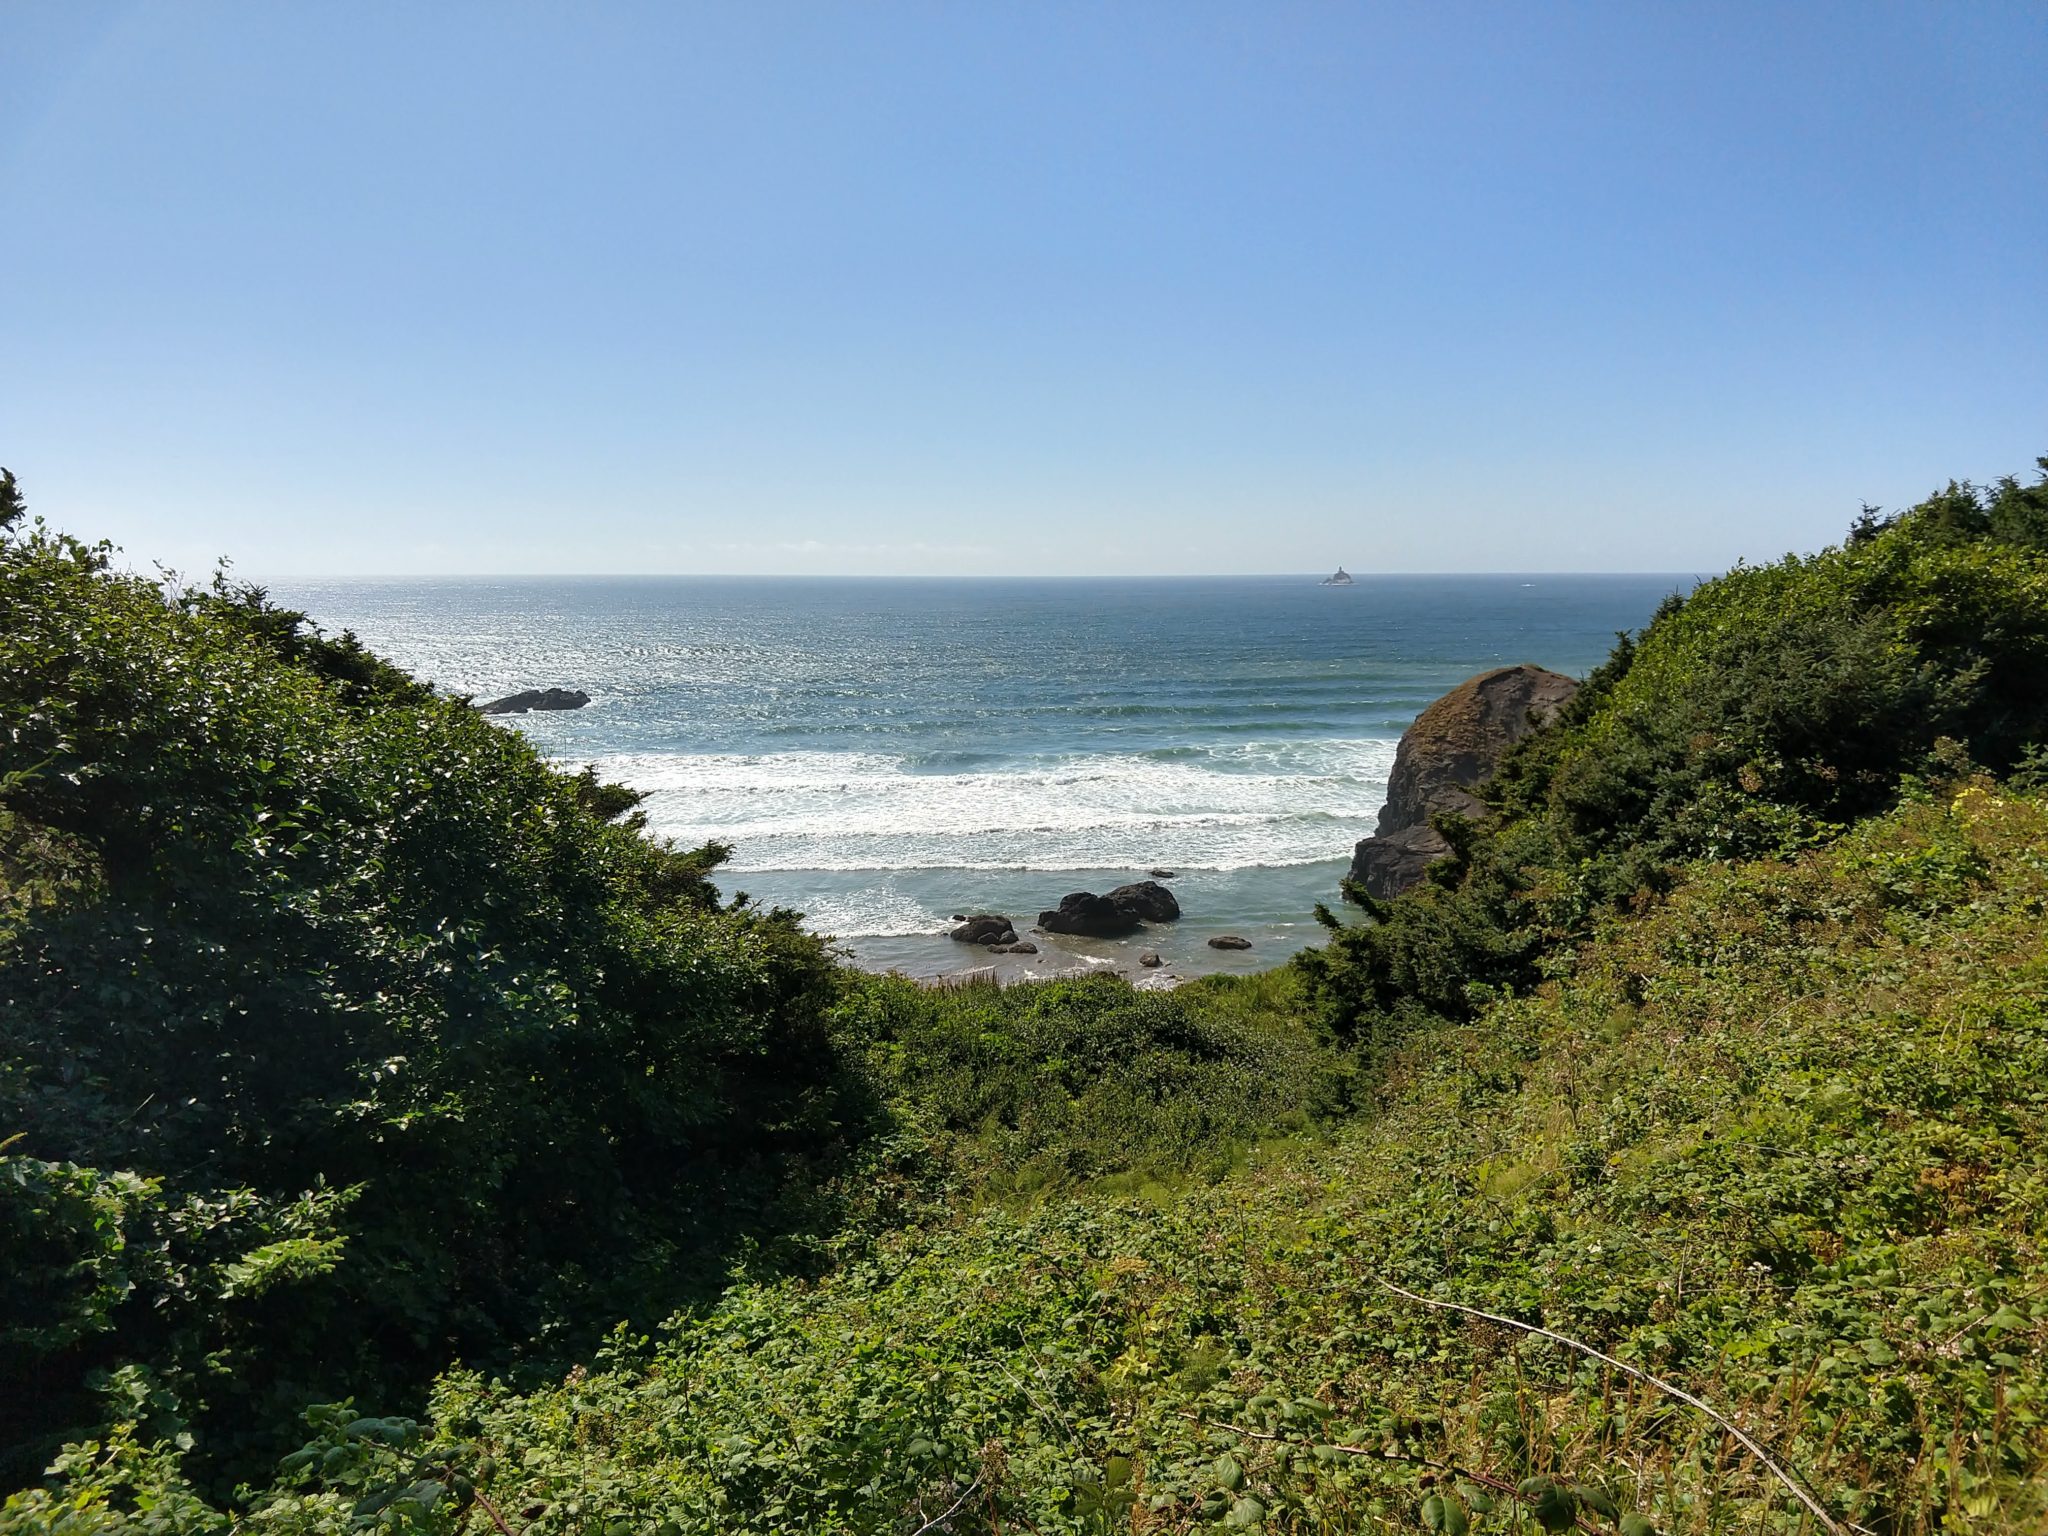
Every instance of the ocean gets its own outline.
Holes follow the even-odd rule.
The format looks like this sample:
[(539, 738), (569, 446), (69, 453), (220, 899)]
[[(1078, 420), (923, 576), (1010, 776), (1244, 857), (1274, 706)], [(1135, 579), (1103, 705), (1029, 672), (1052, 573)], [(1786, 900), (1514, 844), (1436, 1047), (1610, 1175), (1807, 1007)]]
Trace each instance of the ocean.
[[(1168, 868), (1185, 918), (1127, 941), (1037, 940), (1040, 971), (1130, 965), (1141, 948), (1159, 949), (1171, 974), (1264, 969), (1320, 937), (1313, 906), (1333, 901), (1353, 843), (1374, 829), (1400, 733), (1429, 701), (1474, 672), (1524, 661), (1582, 676), (1690, 576), (1361, 576), (1352, 588), (1322, 588), (1314, 576), (1153, 579), (492, 578), (274, 581), (271, 596), (445, 688), (486, 698), (534, 686), (578, 687), (593, 696), (581, 711), (504, 718), (551, 757), (644, 790), (651, 829), (691, 845), (715, 839), (733, 847), (720, 886), (799, 911), (860, 965), (932, 976), (978, 962), (982, 954), (943, 937), (953, 914), (996, 910), (1028, 924), (1070, 890), (1102, 890)], [(1246, 951), (1209, 950), (1206, 938), (1230, 932), (1253, 941)]]

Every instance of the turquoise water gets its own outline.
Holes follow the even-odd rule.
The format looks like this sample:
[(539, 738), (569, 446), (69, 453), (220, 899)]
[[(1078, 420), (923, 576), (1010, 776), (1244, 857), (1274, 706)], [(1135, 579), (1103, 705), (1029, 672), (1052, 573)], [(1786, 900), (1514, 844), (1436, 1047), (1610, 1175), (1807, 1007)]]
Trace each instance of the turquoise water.
[[(509, 720), (550, 755), (644, 789), (652, 827), (690, 844), (717, 838), (735, 849), (722, 884), (806, 912), (813, 928), (837, 936), (860, 963), (930, 973), (962, 964), (963, 951), (940, 936), (953, 912), (1000, 910), (1026, 922), (1068, 890), (1101, 889), (1168, 867), (1187, 918), (1127, 944), (1059, 944), (1072, 964), (1125, 964), (1140, 947), (1157, 947), (1180, 973), (1266, 967), (1317, 936), (1311, 908), (1332, 898), (1352, 843), (1373, 830), (1398, 736), (1424, 704), (1484, 668), (1526, 661), (1581, 675), (1690, 577), (1656, 576), (1361, 577), (1353, 588), (1320, 588), (1312, 577), (1116, 580), (866, 580), (695, 578), (333, 580), (273, 583), (272, 595), (448, 688), (483, 696), (554, 684), (592, 693), (587, 709)], [(1253, 950), (1227, 955), (1201, 942), (1226, 931), (1254, 940)]]

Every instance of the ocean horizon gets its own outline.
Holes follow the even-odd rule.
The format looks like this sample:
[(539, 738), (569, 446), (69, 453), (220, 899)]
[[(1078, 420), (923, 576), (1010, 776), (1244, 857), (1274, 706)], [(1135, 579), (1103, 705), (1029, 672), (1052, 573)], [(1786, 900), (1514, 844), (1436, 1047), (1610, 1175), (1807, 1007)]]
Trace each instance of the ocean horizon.
[[(1527, 661), (1580, 677), (1694, 577), (1671, 574), (1356, 575), (1352, 587), (1321, 587), (1321, 575), (1160, 577), (486, 576), (270, 580), (271, 596), (451, 691), (485, 699), (531, 687), (578, 687), (593, 696), (585, 709), (502, 718), (562, 765), (597, 770), (644, 793), (650, 830), (688, 845), (717, 840), (733, 849), (718, 884), (764, 904), (795, 908), (861, 965), (933, 976), (972, 963), (981, 953), (945, 939), (955, 913), (1003, 911), (1025, 929), (1069, 890), (1104, 889), (1167, 868), (1185, 918), (1123, 941), (1039, 940), (1048, 967), (1128, 967), (1142, 948), (1159, 949), (1175, 975), (1264, 969), (1320, 937), (1313, 907), (1333, 901), (1353, 843), (1374, 831), (1399, 735), (1427, 703), (1473, 673)], [(1228, 932), (1253, 941), (1247, 951), (1212, 951), (1204, 940)]]

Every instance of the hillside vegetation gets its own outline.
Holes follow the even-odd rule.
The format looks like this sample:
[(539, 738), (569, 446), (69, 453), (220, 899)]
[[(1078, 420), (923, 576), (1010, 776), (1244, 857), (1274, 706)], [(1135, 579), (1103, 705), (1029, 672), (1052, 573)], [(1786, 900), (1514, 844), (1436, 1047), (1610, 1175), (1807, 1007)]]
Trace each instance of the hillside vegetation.
[(649, 841), (628, 791), (543, 764), (519, 737), (226, 581), (192, 591), (117, 574), (102, 551), (0, 517), (0, 1275), (0, 1440), (15, 1485), (0, 1531), (860, 1532), (1355, 1531), (2027, 1531), (2048, 1522), (2048, 703), (2048, 486), (2005, 482), (1860, 523), (1842, 548), (1712, 581), (1622, 644), (1561, 721), (1515, 754), (1485, 825), (1445, 824), (1460, 857), (1285, 971), (1149, 996), (1112, 981), (937, 992), (839, 970), (789, 915), (724, 905), (706, 879), (721, 854)]

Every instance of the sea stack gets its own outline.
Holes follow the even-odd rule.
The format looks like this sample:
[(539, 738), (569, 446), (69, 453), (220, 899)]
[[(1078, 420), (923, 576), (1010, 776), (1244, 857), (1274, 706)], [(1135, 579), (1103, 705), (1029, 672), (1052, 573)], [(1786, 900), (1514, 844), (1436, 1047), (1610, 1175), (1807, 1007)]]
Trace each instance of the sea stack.
[(1356, 844), (1349, 875), (1376, 898), (1387, 899), (1418, 883), (1428, 865), (1450, 850), (1430, 823), (1430, 816), (1444, 811), (1483, 819), (1488, 810), (1472, 791), (1490, 780), (1512, 744), (1549, 722), (1578, 689), (1575, 679), (1534, 666), (1523, 665), (1484, 672), (1462, 683), (1426, 708), (1401, 738), (1376, 833)]

